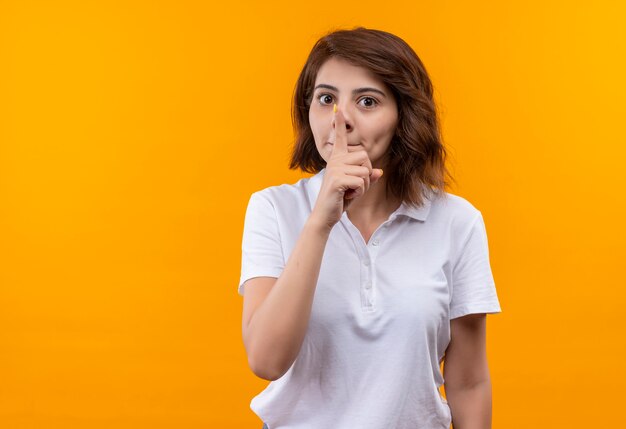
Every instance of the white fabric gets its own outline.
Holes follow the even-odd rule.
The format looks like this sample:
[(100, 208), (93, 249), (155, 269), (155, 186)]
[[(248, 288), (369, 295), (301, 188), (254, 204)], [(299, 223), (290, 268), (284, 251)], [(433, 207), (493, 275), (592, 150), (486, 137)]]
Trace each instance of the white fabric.
[[(490, 266), (486, 231), (481, 212), (462, 197), (447, 193), (445, 198), (434, 198), (433, 192), (425, 205), (417, 209), (403, 204), (375, 231), (367, 244), (361, 234), (345, 213), (332, 230), (325, 249), (308, 328), (300, 353), (288, 372), (251, 400), (251, 409), (272, 429), (438, 429), (450, 427), (451, 417), (449, 406), (438, 390), (444, 381), (440, 366), (450, 339), (450, 319), (473, 313), (497, 313), (501, 311)], [(262, 276), (279, 277), (317, 198), (325, 170), (291, 185), (272, 186), (252, 194), (246, 212), (242, 245), (242, 266), (238, 294), (243, 295), (245, 280)]]

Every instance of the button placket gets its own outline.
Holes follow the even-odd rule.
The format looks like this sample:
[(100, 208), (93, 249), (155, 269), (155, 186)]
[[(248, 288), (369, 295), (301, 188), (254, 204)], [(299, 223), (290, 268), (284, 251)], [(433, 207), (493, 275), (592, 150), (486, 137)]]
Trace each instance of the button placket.
[(365, 251), (370, 259), (365, 261), (364, 265), (366, 265), (369, 269), (367, 270), (369, 275), (363, 279), (362, 288), (363, 286), (363, 292), (366, 297), (365, 303), (368, 308), (374, 308), (374, 289), (376, 280), (375, 275), (374, 263), (380, 248), (381, 240), (380, 235), (384, 228), (380, 228), (379, 230), (375, 231), (374, 235), (370, 239), (370, 240), (365, 247)]
[(371, 256), (366, 246), (363, 250), (363, 258), (361, 267), (362, 267), (361, 285), (360, 289), (362, 302), (363, 307), (369, 310), (373, 309), (372, 290), (372, 278), (373, 274)]
[(363, 310), (373, 311), (375, 307), (374, 302), (374, 286), (376, 285), (375, 272), (375, 260), (382, 242), (381, 233), (383, 238), (387, 231), (390, 222), (394, 220), (394, 216), (379, 227), (370, 238), (369, 242), (366, 243), (360, 231), (350, 221), (344, 211), (342, 222), (348, 233), (351, 237), (356, 248), (358, 256), (361, 261), (361, 278), (359, 290), (360, 290), (361, 304)]

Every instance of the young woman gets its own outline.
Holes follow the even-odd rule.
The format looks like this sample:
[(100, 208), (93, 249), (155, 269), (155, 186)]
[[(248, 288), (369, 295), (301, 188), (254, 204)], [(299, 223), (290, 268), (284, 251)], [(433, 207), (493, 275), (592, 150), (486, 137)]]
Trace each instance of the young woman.
[[(332, 32), (316, 42), (298, 79), (293, 100), (293, 116), (296, 139), (290, 167), (315, 174), (296, 183), (273, 186), (251, 194), (245, 218), (239, 293), (244, 296), (242, 329), (249, 365), (256, 375), (272, 382), (251, 401), (251, 407), (267, 428), (356, 429), (442, 429), (454, 424), (455, 429), (491, 427), (491, 386), (486, 354), (486, 314), (501, 312), (490, 266), (486, 230), (481, 212), (464, 198), (445, 192), (448, 174), (430, 79), (420, 59), (403, 40), (387, 32), (361, 28)], [(439, 391), (444, 384), (446, 399)]]

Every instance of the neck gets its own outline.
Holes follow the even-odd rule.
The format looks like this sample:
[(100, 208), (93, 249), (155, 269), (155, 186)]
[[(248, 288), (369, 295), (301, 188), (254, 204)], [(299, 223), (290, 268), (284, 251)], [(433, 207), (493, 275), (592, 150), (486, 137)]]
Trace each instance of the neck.
[(365, 194), (354, 200), (346, 211), (348, 216), (352, 220), (363, 221), (365, 222), (377, 219), (387, 219), (390, 214), (398, 208), (401, 202), (398, 198), (394, 198), (387, 194), (386, 189), (386, 179), (384, 175), (376, 183), (371, 185)]

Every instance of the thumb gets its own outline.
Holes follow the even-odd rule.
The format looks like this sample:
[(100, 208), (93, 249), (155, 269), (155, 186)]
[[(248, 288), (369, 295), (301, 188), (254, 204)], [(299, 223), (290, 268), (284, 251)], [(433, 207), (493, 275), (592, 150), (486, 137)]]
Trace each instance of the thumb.
[(383, 171), (382, 169), (374, 168), (370, 177), (370, 184), (376, 183), (383, 175)]

